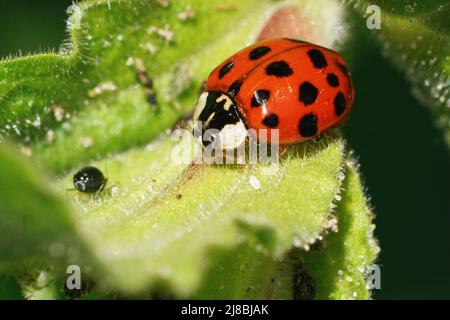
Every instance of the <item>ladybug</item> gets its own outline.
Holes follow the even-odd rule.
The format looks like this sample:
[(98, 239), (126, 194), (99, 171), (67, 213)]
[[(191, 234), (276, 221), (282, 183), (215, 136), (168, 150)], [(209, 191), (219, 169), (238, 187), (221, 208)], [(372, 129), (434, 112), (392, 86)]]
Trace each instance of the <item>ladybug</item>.
[(106, 184), (107, 180), (104, 176), (102, 172), (98, 169), (94, 167), (85, 167), (80, 170), (73, 176), (73, 180), (74, 186), (77, 190), (83, 193), (94, 193), (102, 190)]
[(329, 49), (303, 41), (285, 38), (278, 38), (257, 43), (238, 52), (227, 59), (210, 73), (206, 86), (206, 91), (201, 94), (193, 115), (194, 132), (217, 129), (222, 149), (235, 149), (245, 141), (248, 129), (254, 129), (257, 133), (262, 129), (267, 129), (266, 141), (270, 143), (271, 131), (278, 128), (279, 144), (292, 144), (301, 142), (319, 135), (330, 128), (339, 126), (349, 113), (353, 103), (355, 95), (351, 79), (345, 63), (339, 54)]

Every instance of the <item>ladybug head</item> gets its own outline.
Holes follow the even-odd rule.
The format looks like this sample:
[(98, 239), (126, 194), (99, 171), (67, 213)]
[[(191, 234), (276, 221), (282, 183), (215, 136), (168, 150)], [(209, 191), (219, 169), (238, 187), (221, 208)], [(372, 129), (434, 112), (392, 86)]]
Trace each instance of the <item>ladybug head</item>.
[(193, 115), (194, 127), (193, 133), (195, 138), (199, 140), (205, 147), (212, 143), (218, 143), (218, 147), (223, 150), (234, 149), (241, 145), (246, 140), (247, 130), (238, 108), (230, 96), (220, 91), (207, 91), (202, 93), (199, 99)]

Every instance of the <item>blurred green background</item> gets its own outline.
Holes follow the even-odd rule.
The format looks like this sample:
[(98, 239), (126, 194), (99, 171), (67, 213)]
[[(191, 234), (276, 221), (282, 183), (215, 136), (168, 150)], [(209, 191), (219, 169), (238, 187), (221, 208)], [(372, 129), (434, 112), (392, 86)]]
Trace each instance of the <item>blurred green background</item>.
[[(354, 149), (361, 165), (361, 172), (376, 215), (376, 235), (380, 242), (382, 251), (378, 261), (382, 272), (381, 290), (375, 291), (375, 298), (450, 298), (450, 161), (448, 149), (440, 132), (434, 127), (430, 112), (412, 97), (410, 86), (401, 72), (381, 56), (380, 50), (366, 28), (353, 28), (355, 34), (343, 54), (348, 57), (357, 93), (356, 105), (344, 130), (350, 147)], [(18, 52), (29, 53), (58, 49), (67, 36), (65, 29), (66, 10), (73, 2), (66, 0), (18, 0), (12, 1), (0, 0), (0, 57), (15, 56)]]

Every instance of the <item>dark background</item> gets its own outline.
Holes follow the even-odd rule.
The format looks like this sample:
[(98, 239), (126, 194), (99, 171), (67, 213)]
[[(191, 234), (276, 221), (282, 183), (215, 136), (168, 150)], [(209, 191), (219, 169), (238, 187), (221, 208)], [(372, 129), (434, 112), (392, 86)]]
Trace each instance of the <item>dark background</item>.
[[(382, 250), (378, 263), (381, 267), (381, 290), (375, 291), (375, 298), (450, 298), (450, 165), (449, 153), (442, 134), (433, 125), (433, 120), (428, 109), (420, 105), (410, 94), (411, 87), (402, 74), (380, 55), (379, 50), (366, 28), (358, 28), (353, 42), (349, 44), (350, 65), (357, 93), (357, 101), (349, 121), (344, 129), (350, 147), (354, 149), (361, 165), (362, 175), (376, 213), (376, 235), (380, 242)], [(20, 50), (24, 53), (57, 50), (62, 41), (68, 37), (65, 31), (66, 8), (73, 3), (67, 0), (20, 0), (10, 1), (0, 0), (0, 57), (17, 54)]]

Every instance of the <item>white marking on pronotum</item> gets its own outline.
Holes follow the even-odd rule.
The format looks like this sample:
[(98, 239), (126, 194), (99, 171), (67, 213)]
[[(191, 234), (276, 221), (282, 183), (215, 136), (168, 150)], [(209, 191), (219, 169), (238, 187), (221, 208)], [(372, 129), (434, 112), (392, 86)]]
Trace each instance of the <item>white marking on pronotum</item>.
[[(245, 126), (242, 121), (238, 121), (237, 123), (227, 124), (224, 127), (218, 134), (218, 137), (220, 142), (220, 146), (222, 150), (229, 150), (234, 149), (240, 146), (245, 141), (247, 134), (247, 130)], [(203, 92), (200, 96), (195, 109), (193, 117), (194, 121), (198, 120), (206, 105), (209, 94), (208, 92)], [(224, 106), (224, 110), (228, 111), (234, 106), (233, 101), (226, 95), (224, 94), (216, 99), (216, 103), (220, 103), (225, 101)], [(202, 127), (208, 127), (209, 122), (214, 118), (216, 112), (212, 112)], [(197, 123), (196, 128), (200, 130), (200, 126)], [(210, 135), (214, 137), (214, 134)], [(201, 138), (199, 134), (198, 138)]]
[(215, 112), (212, 112), (205, 123), (206, 128), (207, 127), (214, 117), (215, 116)]
[(208, 96), (208, 92), (205, 92), (200, 95), (200, 96), (195, 109), (193, 117), (194, 121), (199, 119), (199, 117), (204, 108), (205, 108)]
[(224, 100), (225, 100), (224, 109), (225, 111), (229, 111), (229, 109), (233, 106), (233, 102), (225, 95), (221, 95), (220, 97), (216, 99), (217, 104), (218, 103), (220, 103)]
[(241, 120), (238, 123), (225, 125), (223, 129), (220, 131), (219, 136), (222, 149), (227, 150), (234, 149), (238, 147), (243, 144), (246, 138), (247, 134), (247, 130)]

